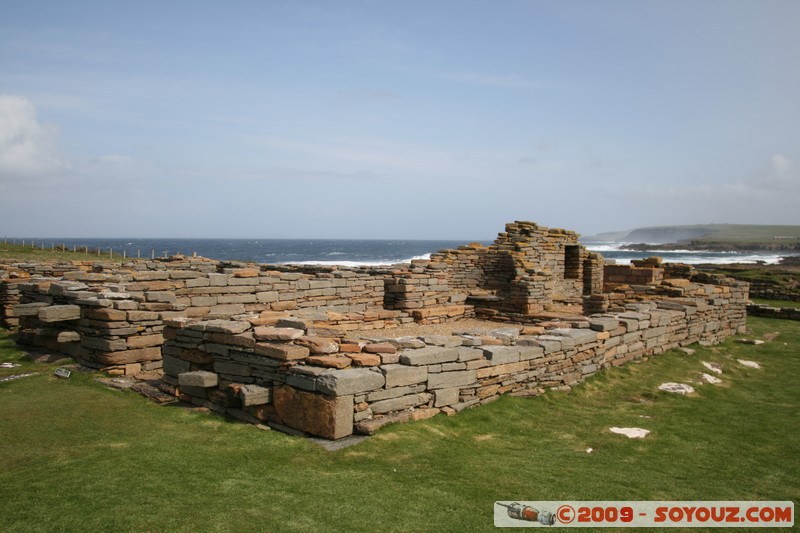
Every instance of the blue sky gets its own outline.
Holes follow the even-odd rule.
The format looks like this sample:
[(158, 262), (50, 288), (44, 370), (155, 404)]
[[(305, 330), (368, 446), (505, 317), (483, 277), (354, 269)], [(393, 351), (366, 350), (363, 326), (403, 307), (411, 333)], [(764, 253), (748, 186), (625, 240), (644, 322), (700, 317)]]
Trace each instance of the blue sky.
[(149, 2), (1, 0), (0, 37), (0, 234), (12, 236), (87, 237), (417, 238), (490, 239), (510, 220), (529, 220), (588, 233), (663, 224), (724, 223), (800, 224), (800, 31), (800, 3), (792, 0), (596, 1), (373, 1)]

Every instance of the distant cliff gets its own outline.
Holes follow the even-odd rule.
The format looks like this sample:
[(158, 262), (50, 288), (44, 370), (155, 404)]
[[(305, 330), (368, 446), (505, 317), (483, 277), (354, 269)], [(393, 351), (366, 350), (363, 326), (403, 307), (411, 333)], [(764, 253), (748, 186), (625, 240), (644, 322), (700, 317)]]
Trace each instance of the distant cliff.
[(751, 250), (756, 251), (800, 251), (800, 226), (771, 225), (709, 224), (707, 225), (665, 226), (640, 228), (625, 232), (610, 232), (584, 238), (584, 242), (607, 242), (630, 243), (623, 248), (635, 250), (670, 250), (679, 249), (725, 251)]

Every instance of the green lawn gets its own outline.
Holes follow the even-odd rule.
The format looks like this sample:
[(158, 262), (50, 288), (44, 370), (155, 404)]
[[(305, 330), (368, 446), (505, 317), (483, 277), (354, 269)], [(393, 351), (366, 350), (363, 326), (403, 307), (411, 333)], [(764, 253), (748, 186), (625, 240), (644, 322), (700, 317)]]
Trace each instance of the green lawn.
[[(494, 500), (800, 500), (800, 323), (750, 318), (753, 337), (778, 336), (761, 346), (728, 342), (714, 348), (699, 348), (693, 356), (672, 352), (597, 375), (570, 393), (551, 393), (534, 399), (508, 398), (456, 415), (389, 427), (359, 445), (329, 453), (311, 442), (177, 407), (155, 405), (133, 393), (113, 391), (94, 382), (92, 374), (75, 374), (67, 381), (52, 377), (52, 367), (31, 364), (2, 372), (41, 371), (41, 375), (0, 384), (0, 531), (491, 531)], [(702, 361), (715, 361), (724, 366), (723, 385), (698, 385), (698, 394), (683, 398), (656, 391), (661, 382), (697, 380)], [(641, 441), (609, 433), (609, 426), (636, 426), (653, 431)], [(0, 361), (18, 361), (20, 354), (0, 332)], [(751, 370), (736, 363), (736, 357), (758, 361), (764, 368)]]
[(118, 261), (122, 259), (122, 253), (118, 251), (111, 257), (108, 249), (101, 250), (101, 254), (93, 253), (85, 253), (80, 251), (73, 252), (71, 248), (67, 250), (59, 249), (60, 245), (56, 243), (56, 249), (53, 249), (51, 244), (47, 243), (45, 249), (41, 249), (41, 242), (35, 248), (28, 245), (24, 246), (18, 244), (6, 243), (0, 242), (0, 260), (8, 260), (12, 259), (22, 261), (95, 261), (97, 260), (108, 261), (112, 259)]

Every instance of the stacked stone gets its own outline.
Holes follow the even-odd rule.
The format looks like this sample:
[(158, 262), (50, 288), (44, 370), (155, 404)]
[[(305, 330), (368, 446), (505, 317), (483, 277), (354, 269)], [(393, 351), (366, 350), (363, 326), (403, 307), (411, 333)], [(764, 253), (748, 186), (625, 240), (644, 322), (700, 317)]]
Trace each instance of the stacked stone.
[(19, 285), (24, 303), (16, 305), (14, 311), (20, 318), (20, 330), (18, 342), (67, 355), (92, 368), (102, 368), (113, 374), (136, 374), (142, 371), (155, 370), (161, 367), (162, 321), (158, 313), (145, 310), (126, 293), (112, 290), (108, 285), (91, 285), (76, 281), (37, 280)]
[(746, 309), (748, 315), (753, 316), (792, 320), (800, 320), (800, 309), (793, 307), (777, 307), (765, 305), (752, 304), (748, 304)]
[(431, 261), (435, 263), (441, 263), (446, 265), (447, 279), (448, 284), (453, 291), (465, 294), (470, 294), (485, 285), (486, 279), (484, 268), (486, 264), (488, 255), (488, 249), (479, 243), (473, 243), (459, 247), (455, 250), (442, 250), (431, 255)]
[(20, 299), (19, 283), (21, 279), (15, 278), (2, 278), (0, 281), (0, 325), (6, 328), (16, 328), (19, 324), (19, 319), (14, 312), (14, 307), (19, 303)]
[(663, 279), (664, 273), (663, 268), (652, 266), (639, 267), (632, 265), (622, 265), (610, 264), (604, 266), (604, 278), (606, 286), (605, 291), (607, 292), (613, 289), (614, 284), (635, 284), (642, 285), (651, 284), (659, 282)]
[[(622, 312), (596, 315), (572, 323), (572, 327), (508, 327), (490, 331), (464, 331), (454, 335), (390, 338), (368, 337), (350, 339), (303, 320), (266, 313), (249, 321), (168, 321), (164, 351), (165, 389), (193, 402), (242, 418), (334, 439), (356, 432), (371, 433), (388, 423), (427, 418), (441, 412), (450, 414), (494, 400), (504, 393), (535, 395), (550, 387), (565, 390), (601, 369), (696, 342), (711, 345), (744, 328), (744, 307), (747, 297), (747, 285), (729, 280), (717, 287), (681, 281), (683, 295), (649, 302), (627, 303)], [(248, 393), (258, 398), (244, 402)]]
[(436, 261), (417, 262), (410, 271), (395, 271), (385, 282), (384, 287), (386, 294), (384, 301), (386, 306), (392, 309), (408, 312), (417, 323), (424, 324), (433, 324), (443, 322), (450, 319), (468, 316), (474, 316), (472, 308), (464, 304), (467, 298), (467, 294), (459, 293), (453, 293), (450, 288), (445, 263)]

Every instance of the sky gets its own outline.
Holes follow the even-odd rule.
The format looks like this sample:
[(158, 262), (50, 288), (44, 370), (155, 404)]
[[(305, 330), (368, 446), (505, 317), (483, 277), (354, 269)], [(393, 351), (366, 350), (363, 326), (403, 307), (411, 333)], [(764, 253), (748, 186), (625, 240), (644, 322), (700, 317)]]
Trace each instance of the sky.
[(87, 1), (0, 0), (0, 236), (81, 237), (491, 239), (511, 220), (528, 220), (590, 234), (645, 226), (707, 223), (800, 224), (800, 2), (793, 0), (441, 0)]

